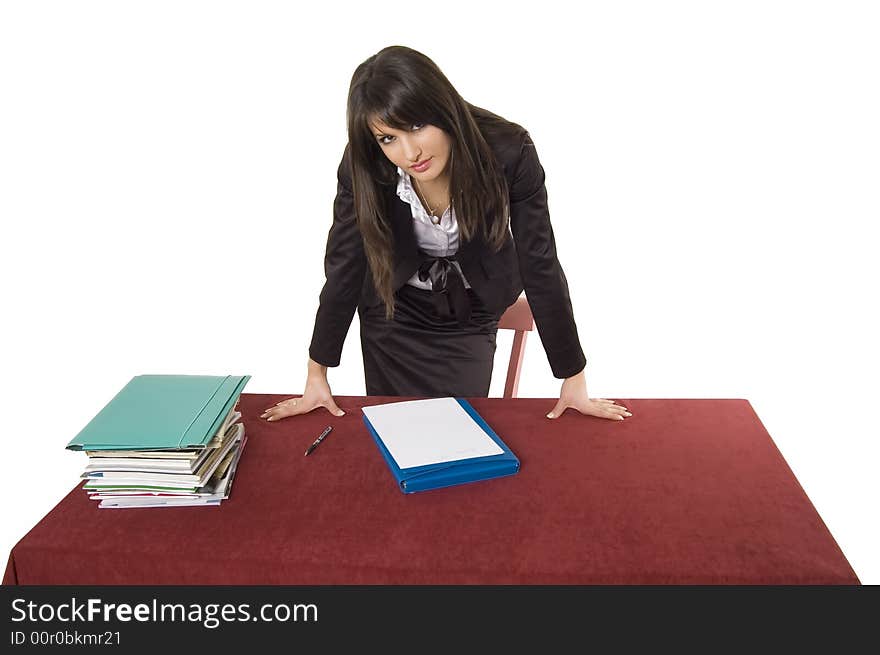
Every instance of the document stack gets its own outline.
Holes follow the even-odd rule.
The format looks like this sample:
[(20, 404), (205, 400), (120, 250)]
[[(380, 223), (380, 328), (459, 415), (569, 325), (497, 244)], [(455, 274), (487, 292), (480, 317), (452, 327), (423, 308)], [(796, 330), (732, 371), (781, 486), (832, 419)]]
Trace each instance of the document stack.
[(245, 430), (237, 404), (241, 391), (251, 376), (140, 375), (132, 379), (68, 445), (68, 449), (85, 451), (90, 461), (81, 477), (86, 479), (83, 488), (101, 508), (157, 507), (218, 505), (229, 497), (236, 470), (246, 443)]

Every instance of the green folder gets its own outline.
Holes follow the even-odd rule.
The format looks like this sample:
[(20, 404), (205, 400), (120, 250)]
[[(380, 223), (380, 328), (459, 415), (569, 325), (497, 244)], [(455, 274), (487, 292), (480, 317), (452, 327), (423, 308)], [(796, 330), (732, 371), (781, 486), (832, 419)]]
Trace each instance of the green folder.
[(139, 450), (203, 448), (217, 432), (234, 406), (250, 376), (150, 375), (141, 375), (133, 378), (66, 446), (72, 450)]

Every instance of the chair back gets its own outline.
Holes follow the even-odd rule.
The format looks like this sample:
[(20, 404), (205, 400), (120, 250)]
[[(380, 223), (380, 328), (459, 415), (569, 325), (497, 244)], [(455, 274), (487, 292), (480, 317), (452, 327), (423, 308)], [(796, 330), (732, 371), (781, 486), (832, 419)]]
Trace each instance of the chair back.
[(514, 335), (508, 367), (503, 398), (517, 398), (518, 385), (524, 354), (527, 334), (534, 329), (534, 319), (525, 295), (521, 295), (504, 313), (500, 318), (498, 324), (498, 329), (509, 329), (514, 331)]

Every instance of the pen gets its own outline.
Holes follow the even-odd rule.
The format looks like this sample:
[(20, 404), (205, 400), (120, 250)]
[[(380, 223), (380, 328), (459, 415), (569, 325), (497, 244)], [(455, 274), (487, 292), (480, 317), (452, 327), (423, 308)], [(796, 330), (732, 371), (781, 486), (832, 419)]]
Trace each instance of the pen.
[(323, 430), (323, 431), (308, 448), (305, 452), (304, 456), (308, 456), (321, 442), (331, 430), (333, 426), (329, 426)]

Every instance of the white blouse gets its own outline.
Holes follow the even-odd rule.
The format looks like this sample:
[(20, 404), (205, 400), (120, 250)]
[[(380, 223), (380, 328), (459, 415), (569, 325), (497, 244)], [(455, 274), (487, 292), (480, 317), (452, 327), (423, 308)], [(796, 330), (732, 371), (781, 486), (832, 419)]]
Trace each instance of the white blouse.
[[(398, 176), (397, 195), (405, 202), (411, 206), (411, 210), (414, 221), (414, 231), (417, 244), (419, 248), (429, 255), (437, 257), (451, 256), (457, 252), (459, 244), (459, 231), (457, 222), (453, 211), (449, 207), (438, 220), (436, 216), (431, 216), (423, 206), (412, 184), (410, 175), (397, 166)], [(425, 290), (432, 290), (431, 280), (420, 281), (417, 271), (406, 283)], [(464, 276), (458, 261), (452, 262), (461, 275), (465, 288), (470, 288), (470, 285)]]

